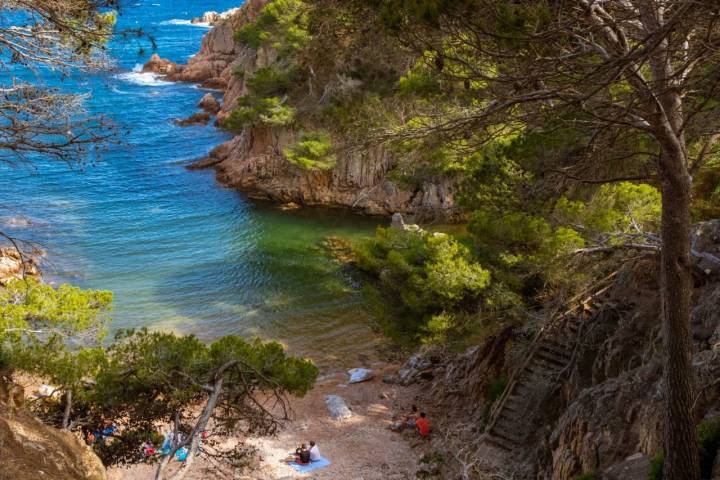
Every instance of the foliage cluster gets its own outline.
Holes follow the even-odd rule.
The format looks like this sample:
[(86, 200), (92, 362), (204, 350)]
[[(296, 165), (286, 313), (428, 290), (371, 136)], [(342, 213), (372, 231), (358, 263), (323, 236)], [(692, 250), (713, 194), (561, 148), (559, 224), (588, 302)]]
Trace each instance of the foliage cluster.
[(304, 132), (300, 137), (298, 142), (283, 151), (285, 158), (290, 162), (301, 167), (309, 170), (324, 169), (330, 169), (334, 167), (336, 159), (332, 151), (333, 147), (332, 140), (329, 135), (323, 132)]
[[(68, 285), (54, 287), (31, 280), (15, 280), (0, 291), (0, 365), (3, 377), (10, 378), (18, 371), (35, 375), (54, 385), (57, 393), (33, 403), (32, 409), (47, 422), (66, 429), (90, 431), (102, 428), (108, 420), (117, 428), (111, 437), (93, 445), (106, 465), (138, 462), (141, 443), (158, 437), (157, 424), (175, 425), (176, 431), (184, 433), (185, 442), (176, 444), (175, 448), (185, 447), (198, 455), (197, 439), (213, 419), (213, 437), (222, 438), (232, 434), (272, 434), (287, 417), (286, 394), (304, 395), (314, 383), (319, 370), (308, 360), (288, 356), (280, 343), (244, 339), (235, 335), (226, 336), (207, 344), (193, 336), (143, 330), (118, 332), (111, 342), (104, 341), (110, 320), (112, 294), (106, 291), (84, 290)], [(229, 449), (220, 442), (210, 440), (204, 443), (202, 452), (238, 466), (245, 462), (249, 452), (241, 443)]]
[(375, 238), (366, 241), (356, 247), (359, 268), (378, 278), (377, 292), (380, 297), (385, 298), (392, 307), (392, 313), (400, 320), (391, 328), (397, 336), (421, 336), (427, 341), (443, 339), (457, 327), (455, 316), (458, 310), (473, 310), (477, 308), (482, 293), (490, 284), (490, 272), (474, 261), (469, 249), (449, 234), (410, 231), (393, 228), (378, 228)]

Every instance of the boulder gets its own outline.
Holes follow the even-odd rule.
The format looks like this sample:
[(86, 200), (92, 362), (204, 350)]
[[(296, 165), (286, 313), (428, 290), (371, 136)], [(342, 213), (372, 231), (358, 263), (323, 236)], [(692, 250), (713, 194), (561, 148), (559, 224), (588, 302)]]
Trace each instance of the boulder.
[(337, 421), (341, 421), (348, 418), (352, 417), (353, 414), (345, 402), (343, 398), (337, 395), (326, 395), (325, 400), (326, 406), (330, 413), (332, 420)]
[(403, 385), (409, 385), (421, 378), (421, 377), (424, 372), (428, 372), (432, 369), (433, 363), (428, 356), (421, 354), (415, 354), (408, 360), (403, 368), (398, 371), (398, 381)]
[(198, 106), (206, 112), (210, 114), (216, 114), (220, 111), (221, 107), (214, 95), (210, 93), (206, 93), (202, 98), (198, 104)]
[(142, 71), (164, 75), (172, 75), (180, 73), (182, 71), (183, 67), (174, 62), (162, 58), (157, 54), (153, 54), (148, 62), (143, 65)]
[(40, 273), (35, 260), (25, 255), (21, 255), (15, 248), (7, 247), (0, 247), (0, 285), (6, 285), (11, 279), (21, 279), (24, 277), (38, 277)]
[(221, 21), (228, 19), (240, 10), (240, 7), (236, 8), (233, 8), (226, 11), (220, 13), (213, 11), (208, 11), (202, 14), (201, 16), (192, 18), (190, 23), (197, 24), (203, 24), (207, 25), (212, 26), (216, 24)]
[(367, 381), (373, 378), (374, 374), (371, 369), (361, 368), (353, 368), (348, 371), (350, 378), (348, 382), (350, 384), (358, 383), (362, 382)]

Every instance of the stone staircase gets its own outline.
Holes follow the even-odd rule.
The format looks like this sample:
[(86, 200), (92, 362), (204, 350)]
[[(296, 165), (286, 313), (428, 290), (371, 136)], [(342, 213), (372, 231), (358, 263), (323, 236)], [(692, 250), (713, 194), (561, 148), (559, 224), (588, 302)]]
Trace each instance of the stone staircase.
[(563, 378), (567, 375), (574, 361), (580, 337), (588, 322), (595, 318), (598, 311), (604, 307), (615, 272), (594, 286), (594, 293), (585, 293), (577, 296), (568, 303), (573, 306), (568, 310), (554, 317), (540, 330), (531, 344), (526, 358), (521, 367), (514, 372), (505, 390), (492, 409), (489, 421), (485, 431), (485, 439), (495, 445), (507, 451), (513, 451), (523, 446), (534, 429), (534, 422), (548, 397), (553, 394), (562, 383)]

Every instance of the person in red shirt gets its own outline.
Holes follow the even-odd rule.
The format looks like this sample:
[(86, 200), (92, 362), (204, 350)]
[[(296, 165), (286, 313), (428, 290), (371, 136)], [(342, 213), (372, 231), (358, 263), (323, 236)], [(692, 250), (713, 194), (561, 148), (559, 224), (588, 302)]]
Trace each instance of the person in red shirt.
[(422, 437), (428, 437), (430, 432), (429, 423), (424, 412), (420, 412), (420, 417), (416, 420), (415, 425), (419, 435)]

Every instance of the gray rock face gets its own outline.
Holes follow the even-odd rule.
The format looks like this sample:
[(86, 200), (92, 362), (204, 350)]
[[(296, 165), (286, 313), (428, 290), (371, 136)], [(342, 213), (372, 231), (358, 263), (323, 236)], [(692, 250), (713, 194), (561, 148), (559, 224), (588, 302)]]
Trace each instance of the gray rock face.
[(362, 382), (367, 381), (373, 378), (374, 374), (371, 369), (361, 368), (353, 368), (348, 371), (350, 378), (348, 382), (350, 384), (358, 383)]
[(647, 480), (650, 469), (650, 457), (641, 453), (637, 453), (628, 457), (622, 462), (611, 467), (605, 472), (604, 477), (610, 480)]
[(333, 421), (341, 421), (348, 418), (352, 417), (353, 414), (345, 402), (343, 398), (337, 395), (325, 395), (325, 400), (326, 406)]

